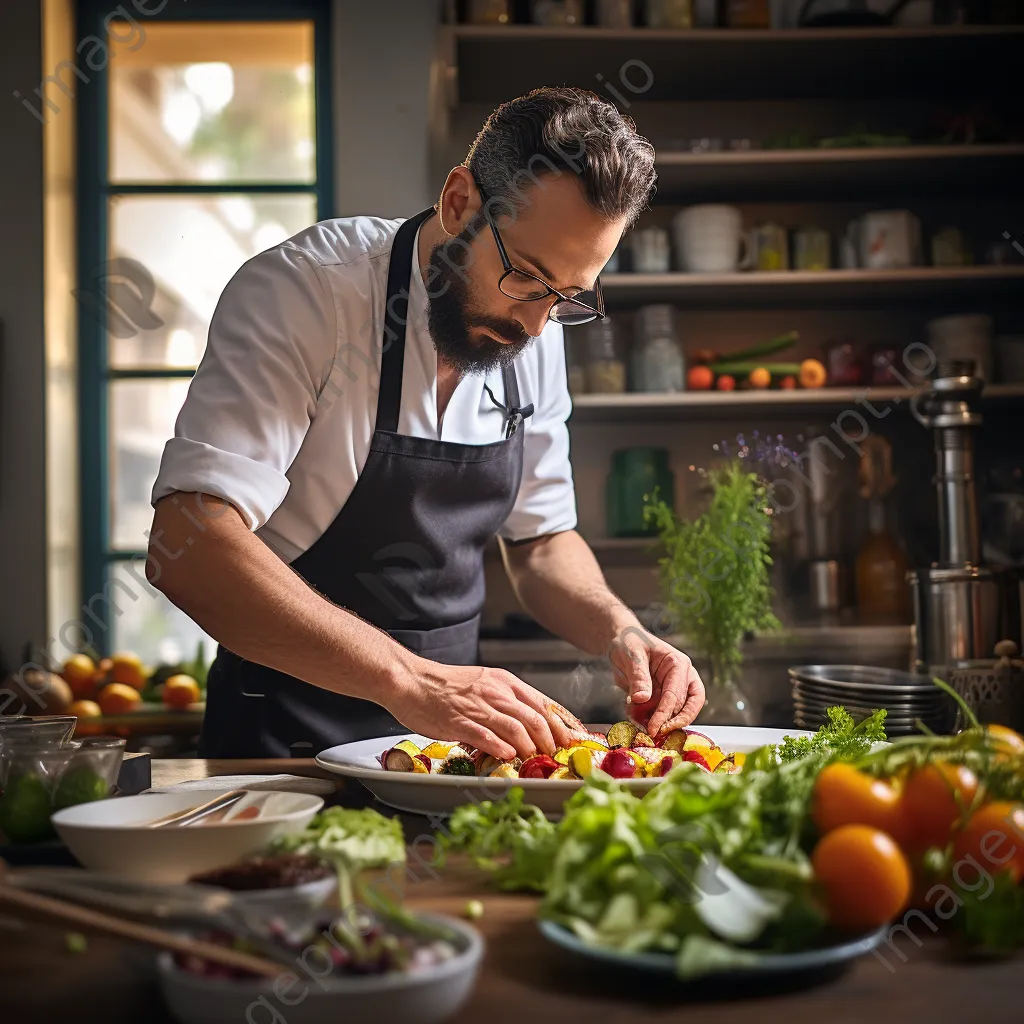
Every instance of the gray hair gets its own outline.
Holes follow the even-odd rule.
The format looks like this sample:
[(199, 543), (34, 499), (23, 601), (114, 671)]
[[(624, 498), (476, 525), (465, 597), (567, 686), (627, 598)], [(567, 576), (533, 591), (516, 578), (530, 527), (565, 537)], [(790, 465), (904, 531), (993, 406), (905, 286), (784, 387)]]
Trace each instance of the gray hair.
[(637, 132), (633, 121), (593, 92), (576, 88), (542, 87), (498, 107), (486, 120), (463, 162), (489, 200), (502, 200), (518, 211), (526, 204), (529, 188), (541, 185), (546, 174), (557, 176), (569, 170), (578, 176), (588, 205), (610, 220), (625, 216), (629, 228), (648, 205), (655, 188), (654, 146)]

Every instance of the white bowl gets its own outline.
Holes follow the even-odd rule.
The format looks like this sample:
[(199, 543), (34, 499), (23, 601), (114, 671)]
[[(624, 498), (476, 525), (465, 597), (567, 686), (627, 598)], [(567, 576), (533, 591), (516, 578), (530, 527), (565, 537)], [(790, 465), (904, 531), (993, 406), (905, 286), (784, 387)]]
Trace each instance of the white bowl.
[(337, 1024), (344, 1021), (409, 1021), (418, 1024), (434, 1024), (450, 1019), (467, 1001), (473, 989), (485, 945), (477, 931), (462, 921), (442, 915), (422, 914), (422, 918), (444, 924), (459, 935), (459, 952), (454, 958), (432, 968), (412, 974), (398, 973), (316, 980), (318, 961), (310, 959), (310, 974), (304, 973), (299, 962), (293, 974), (284, 967), (279, 979), (240, 981), (204, 978), (177, 968), (170, 953), (159, 954), (157, 970), (160, 988), (174, 1018), (182, 1024), (214, 1024), (250, 1020), (285, 1021), (289, 1024)]
[(304, 793), (252, 793), (235, 806), (235, 814), (255, 798), (267, 797), (258, 819), (230, 821), (198, 826), (152, 829), (143, 823), (205, 803), (210, 795), (199, 793), (144, 794), (82, 804), (58, 812), (51, 818), (58, 835), (85, 868), (114, 872), (126, 878), (157, 882), (181, 882), (196, 873), (229, 864), (245, 856), (262, 852), (273, 838), (302, 831), (325, 802), (322, 798)]

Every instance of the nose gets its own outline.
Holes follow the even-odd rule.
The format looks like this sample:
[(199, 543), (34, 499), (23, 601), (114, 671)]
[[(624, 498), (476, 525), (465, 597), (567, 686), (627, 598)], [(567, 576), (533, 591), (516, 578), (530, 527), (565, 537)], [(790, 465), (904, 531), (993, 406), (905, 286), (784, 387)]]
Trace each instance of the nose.
[(548, 321), (550, 311), (557, 299), (553, 296), (551, 301), (544, 299), (538, 301), (518, 303), (514, 311), (515, 318), (531, 337), (538, 337), (542, 332)]

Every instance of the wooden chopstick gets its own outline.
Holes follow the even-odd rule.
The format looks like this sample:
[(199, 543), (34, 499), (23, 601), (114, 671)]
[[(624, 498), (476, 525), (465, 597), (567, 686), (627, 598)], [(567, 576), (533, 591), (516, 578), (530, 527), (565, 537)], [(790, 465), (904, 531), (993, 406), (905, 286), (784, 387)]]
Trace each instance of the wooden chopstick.
[(168, 814), (144, 823), (140, 827), (157, 828), (167, 827), (172, 824), (181, 824), (209, 814), (223, 807), (230, 807), (237, 803), (246, 795), (247, 791), (243, 790), (232, 790), (220, 794), (196, 806)]
[(0, 905), (6, 905), (74, 924), (86, 929), (106, 933), (173, 952), (194, 956), (228, 967), (242, 970), (267, 978), (276, 978), (289, 969), (284, 964), (275, 964), (268, 960), (205, 941), (185, 937), (160, 929), (115, 917), (65, 901), (18, 889), (0, 882)]

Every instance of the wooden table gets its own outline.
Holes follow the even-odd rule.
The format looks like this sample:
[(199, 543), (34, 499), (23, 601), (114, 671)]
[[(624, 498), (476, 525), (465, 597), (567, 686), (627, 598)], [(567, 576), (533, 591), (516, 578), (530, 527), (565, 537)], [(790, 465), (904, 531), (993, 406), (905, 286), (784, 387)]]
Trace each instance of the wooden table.
[[(473, 997), (455, 1024), (510, 1022), (517, 1024), (629, 1024), (652, 1021), (694, 1024), (702, 1018), (717, 1024), (916, 1024), (1020, 1022), (1024, 974), (1024, 956), (1005, 962), (966, 964), (952, 960), (945, 942), (929, 940), (920, 949), (907, 939), (901, 941), (907, 960), (888, 952), (894, 973), (873, 956), (864, 957), (838, 978), (823, 979), (813, 986), (694, 993), (633, 976), (616, 977), (549, 945), (537, 932), (534, 917), (536, 901), (528, 896), (494, 893), (481, 876), (464, 867), (452, 867), (433, 879), (425, 867), (414, 868), (419, 880), (408, 885), (406, 899), (411, 908), (461, 914), (468, 898), (481, 898), (486, 912), (478, 924), (488, 943), (486, 958)], [(135, 1022), (171, 1024), (154, 987), (139, 975), (118, 943), (93, 936), (85, 953), (68, 953), (62, 930), (38, 925), (19, 927), (0, 923), (0, 1020), (13, 1022)], [(327, 775), (311, 761), (184, 761), (154, 761), (153, 785), (223, 774), (287, 773), (328, 777), (339, 783), (339, 797), (347, 806), (369, 803), (363, 788)], [(430, 831), (425, 819), (402, 815), (409, 839)]]

